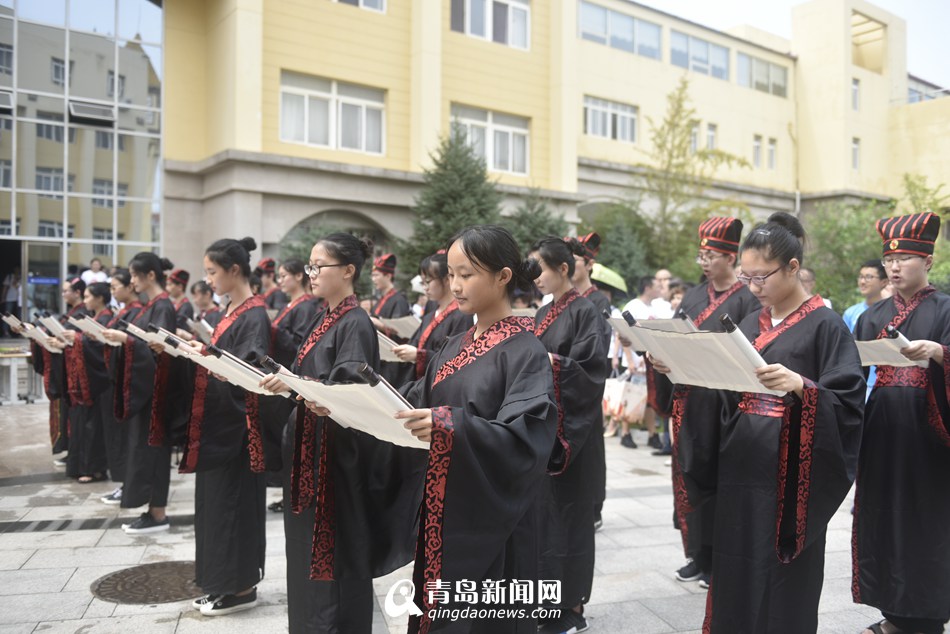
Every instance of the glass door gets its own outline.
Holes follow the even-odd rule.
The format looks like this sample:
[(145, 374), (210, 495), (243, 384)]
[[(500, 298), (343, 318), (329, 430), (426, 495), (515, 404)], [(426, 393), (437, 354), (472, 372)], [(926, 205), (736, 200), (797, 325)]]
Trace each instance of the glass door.
[(35, 312), (49, 311), (51, 313), (62, 313), (61, 283), (62, 279), (62, 243), (23, 242), (23, 269), (26, 285), (24, 318), (32, 320)]

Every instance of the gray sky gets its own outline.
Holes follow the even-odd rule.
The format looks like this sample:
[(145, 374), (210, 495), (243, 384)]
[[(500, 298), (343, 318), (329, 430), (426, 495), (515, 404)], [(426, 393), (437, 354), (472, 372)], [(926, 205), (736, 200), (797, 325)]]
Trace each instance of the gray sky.
[[(907, 23), (908, 53), (908, 72), (943, 87), (950, 87), (950, 62), (941, 44), (945, 42), (950, 24), (950, 3), (946, 0), (869, 0), (872, 4), (903, 18)], [(695, 22), (720, 30), (743, 24), (748, 24), (786, 38), (791, 38), (791, 8), (802, 0), (762, 0), (755, 2), (748, 0), (635, 0), (638, 2)]]

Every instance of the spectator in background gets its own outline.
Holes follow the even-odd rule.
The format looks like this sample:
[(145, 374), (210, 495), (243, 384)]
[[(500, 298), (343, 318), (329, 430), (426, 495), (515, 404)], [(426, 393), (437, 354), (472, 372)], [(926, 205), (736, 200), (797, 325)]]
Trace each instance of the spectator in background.
[[(805, 267), (800, 267), (799, 275), (802, 285), (809, 297), (815, 296), (816, 278), (815, 270)], [(826, 298), (822, 298), (826, 307), (832, 310), (832, 302)]]
[(87, 287), (92, 283), (103, 282), (108, 282), (110, 278), (107, 273), (103, 270), (102, 261), (98, 258), (93, 258), (90, 262), (90, 268), (83, 272), (80, 277)]
[(657, 291), (658, 295), (651, 303), (654, 315), (653, 318), (660, 319), (667, 319), (673, 317), (673, 312), (670, 306), (670, 292), (672, 276), (669, 270), (665, 269), (659, 269), (653, 277), (657, 285)]
[[(3, 302), (3, 313), (11, 313), (19, 317), (20, 313), (22, 290), (20, 282), (21, 270), (17, 265), (12, 272), (5, 276), (0, 294), (0, 298)], [(5, 322), (0, 325), (0, 331), (3, 337), (11, 337), (12, 334), (8, 325)]]
[[(884, 293), (890, 282), (881, 260), (867, 260), (861, 267), (858, 276), (858, 288), (864, 300), (846, 309), (843, 315), (844, 320), (849, 329), (853, 333), (859, 317), (871, 306), (884, 299)], [(876, 380), (876, 366), (870, 366), (867, 381), (867, 396), (868, 398)]]

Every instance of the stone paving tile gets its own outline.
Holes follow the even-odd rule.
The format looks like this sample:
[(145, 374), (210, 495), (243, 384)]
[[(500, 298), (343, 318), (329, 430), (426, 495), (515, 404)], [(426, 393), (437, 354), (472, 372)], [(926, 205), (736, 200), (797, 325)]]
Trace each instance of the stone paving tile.
[(87, 591), (78, 591), (74, 592), (65, 592), (26, 594), (0, 596), (0, 623), (9, 624), (37, 622), (38, 617), (51, 621), (78, 619), (82, 617), (92, 598), (91, 594)]
[(179, 616), (167, 614), (153, 616), (145, 615), (108, 618), (85, 618), (77, 620), (40, 623), (34, 630), (35, 634), (109, 634), (134, 632), (138, 634), (173, 634), (178, 626)]
[(147, 547), (141, 546), (128, 546), (126, 547), (91, 548), (51, 548), (39, 550), (22, 568), (26, 569), (43, 568), (81, 567), (97, 565), (134, 565), (139, 563)]
[(75, 572), (73, 567), (53, 570), (21, 570), (0, 571), (0, 595), (12, 595), (59, 592), (66, 589), (65, 587)]
[(0, 550), (0, 570), (17, 570), (35, 554), (36, 550)]

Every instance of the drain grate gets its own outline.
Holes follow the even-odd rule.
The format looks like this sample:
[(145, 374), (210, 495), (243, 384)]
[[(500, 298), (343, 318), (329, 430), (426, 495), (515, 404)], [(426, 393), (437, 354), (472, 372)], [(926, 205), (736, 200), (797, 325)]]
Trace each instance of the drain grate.
[(97, 598), (107, 602), (130, 604), (153, 604), (174, 602), (195, 598), (205, 594), (194, 584), (195, 566), (194, 561), (173, 561), (153, 563), (141, 565), (115, 572), (100, 578), (91, 584), (90, 589)]
[[(103, 518), (39, 520), (35, 521), (24, 520), (0, 522), (0, 534), (7, 533), (24, 533), (77, 530), (91, 530), (115, 528), (120, 528), (123, 523), (131, 523), (135, 517), (110, 517)], [(194, 524), (194, 514), (169, 516), (171, 526), (185, 526)]]

